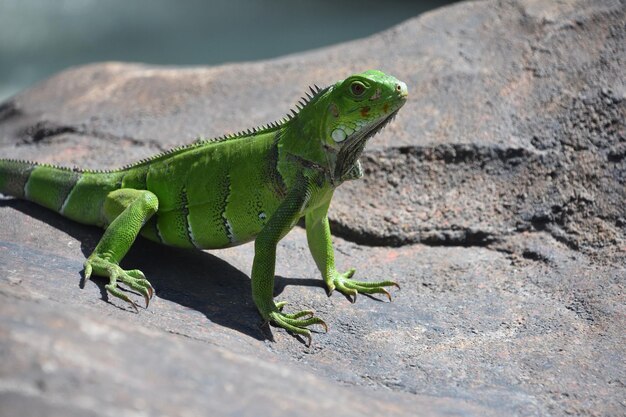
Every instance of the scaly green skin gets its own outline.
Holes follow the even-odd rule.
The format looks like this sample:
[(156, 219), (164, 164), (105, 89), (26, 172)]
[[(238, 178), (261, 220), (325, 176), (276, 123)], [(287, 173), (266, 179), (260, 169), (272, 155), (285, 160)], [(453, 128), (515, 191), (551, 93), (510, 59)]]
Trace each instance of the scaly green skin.
[(255, 240), (255, 254), (252, 271), (252, 291), (254, 300), (263, 318), (311, 340), (309, 325), (326, 324), (309, 310), (288, 314), (282, 312), (283, 302), (276, 303), (273, 298), (276, 245), (294, 226), (304, 216), (309, 248), (330, 293), (335, 289), (355, 299), (358, 293), (390, 295), (384, 287), (398, 285), (391, 281), (365, 282), (353, 280), (354, 268), (343, 274), (336, 270), (327, 212), (335, 188), (347, 180), (358, 178), (362, 175), (358, 159), (368, 139), (387, 123), (407, 100), (406, 84), (379, 71), (370, 70), (350, 77), (325, 89), (312, 89), (293, 114), (278, 123), (212, 140), (201, 140), (118, 170), (100, 172), (76, 170), (22, 161), (0, 160), (0, 192), (35, 202), (78, 222), (105, 227), (104, 235), (85, 263), (86, 279), (93, 274), (108, 277), (107, 291), (136, 306), (117, 286), (120, 281), (144, 295), (147, 306), (154, 290), (141, 271), (120, 269), (119, 264), (139, 233), (156, 242), (184, 248), (219, 249)]

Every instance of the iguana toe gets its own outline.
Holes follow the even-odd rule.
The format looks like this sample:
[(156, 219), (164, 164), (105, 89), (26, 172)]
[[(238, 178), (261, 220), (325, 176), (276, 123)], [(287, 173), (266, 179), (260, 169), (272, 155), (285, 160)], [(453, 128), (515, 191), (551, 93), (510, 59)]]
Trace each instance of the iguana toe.
[(348, 297), (354, 304), (358, 293), (369, 294), (384, 294), (390, 301), (392, 300), (391, 295), (384, 287), (394, 286), (400, 288), (396, 282), (388, 280), (373, 282), (360, 281), (351, 279), (354, 274), (354, 267), (343, 274), (337, 272), (333, 277), (329, 287), (333, 287)]
[[(295, 313), (287, 314), (277, 311), (270, 312), (268, 316), (270, 321), (279, 326), (294, 334), (300, 335), (306, 338), (308, 342), (307, 346), (311, 346), (312, 339), (311, 332), (307, 327), (317, 324), (323, 326), (326, 333), (328, 330), (328, 325), (320, 318), (314, 316), (314, 312), (311, 310), (304, 310)], [(286, 304), (284, 302), (276, 303), (276, 307), (282, 307)], [(305, 318), (300, 317), (310, 316)]]
[(109, 284), (105, 285), (106, 290), (113, 296), (121, 299), (127, 302), (138, 312), (137, 304), (118, 288), (118, 281), (125, 284), (133, 290), (137, 291), (144, 297), (146, 308), (148, 307), (150, 299), (154, 296), (154, 289), (143, 273), (143, 272), (137, 269), (129, 270), (124, 270), (116, 264), (96, 255), (92, 255), (85, 263), (85, 279), (88, 280), (92, 274), (109, 277)]
[(123, 300), (127, 302), (133, 307), (136, 312), (138, 312), (138, 308), (135, 302), (133, 301), (125, 294), (117, 288), (116, 284), (108, 284), (106, 285), (105, 286), (106, 290), (112, 295)]

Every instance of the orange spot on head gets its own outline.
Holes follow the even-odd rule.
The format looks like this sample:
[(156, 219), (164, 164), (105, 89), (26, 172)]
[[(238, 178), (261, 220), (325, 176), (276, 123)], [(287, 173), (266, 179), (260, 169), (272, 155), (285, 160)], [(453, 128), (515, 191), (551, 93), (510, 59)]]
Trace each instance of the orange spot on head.
[(387, 113), (389, 109), (389, 107), (388, 103), (385, 103), (383, 107), (384, 112)]
[(370, 110), (370, 107), (368, 106), (364, 106), (366, 107), (362, 107), (360, 113), (362, 117), (366, 117), (368, 114)]

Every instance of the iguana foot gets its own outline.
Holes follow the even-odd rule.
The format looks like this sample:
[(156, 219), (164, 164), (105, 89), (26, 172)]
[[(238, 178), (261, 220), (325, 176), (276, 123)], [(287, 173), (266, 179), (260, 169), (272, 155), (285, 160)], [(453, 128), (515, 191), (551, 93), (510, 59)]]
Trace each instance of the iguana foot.
[(314, 312), (311, 310), (305, 310), (290, 314), (286, 314), (281, 311), (286, 302), (275, 303), (276, 308), (277, 309), (268, 313), (268, 320), (292, 333), (305, 337), (308, 341), (307, 346), (311, 346), (312, 339), (311, 332), (306, 327), (316, 324), (323, 326), (325, 331), (328, 332), (328, 326), (323, 320), (317, 317), (314, 317)]
[(154, 293), (154, 289), (143, 273), (139, 269), (125, 270), (115, 263), (106, 260), (96, 255), (91, 255), (84, 264), (85, 269), (84, 272), (85, 280), (89, 280), (92, 274), (107, 277), (109, 278), (109, 284), (105, 285), (106, 290), (112, 295), (127, 302), (138, 312), (137, 305), (125, 294), (118, 288), (118, 281), (123, 283), (144, 296), (146, 307), (147, 308)]
[(352, 303), (356, 302), (357, 293), (370, 294), (385, 294), (391, 302), (391, 295), (384, 287), (394, 286), (400, 288), (398, 284), (392, 281), (365, 282), (351, 279), (355, 272), (355, 268), (352, 268), (344, 273), (335, 272), (330, 280), (326, 281), (329, 296), (336, 289), (350, 299)]

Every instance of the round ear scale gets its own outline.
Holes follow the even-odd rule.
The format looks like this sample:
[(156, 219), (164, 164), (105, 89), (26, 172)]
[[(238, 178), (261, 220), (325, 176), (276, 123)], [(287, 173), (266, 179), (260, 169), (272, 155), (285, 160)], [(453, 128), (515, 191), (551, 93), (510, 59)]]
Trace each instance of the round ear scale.
[(338, 143), (343, 142), (346, 138), (347, 136), (344, 130), (337, 128), (332, 131), (331, 136), (334, 141)]

